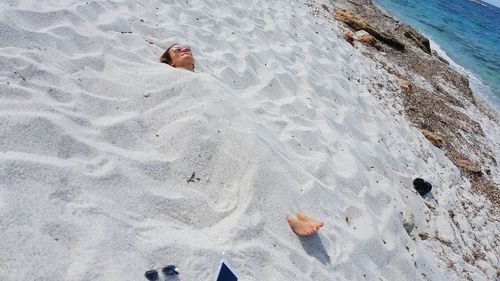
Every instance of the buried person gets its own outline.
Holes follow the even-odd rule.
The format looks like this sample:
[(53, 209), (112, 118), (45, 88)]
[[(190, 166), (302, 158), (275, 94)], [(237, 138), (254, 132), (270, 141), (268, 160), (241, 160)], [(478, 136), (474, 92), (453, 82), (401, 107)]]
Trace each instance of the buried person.
[(189, 46), (185, 46), (175, 43), (168, 48), (160, 58), (160, 62), (165, 63), (175, 68), (180, 68), (185, 69), (193, 72), (195, 67), (194, 63), (194, 59), (191, 48)]
[(301, 213), (297, 213), (297, 216), (290, 216), (290, 214), (287, 218), (288, 222), (294, 233), (300, 236), (308, 236), (318, 232), (321, 227), (323, 227), (324, 223), (319, 221), (314, 220), (311, 218)]
[[(160, 62), (165, 63), (173, 67), (185, 69), (193, 72), (195, 67), (191, 47), (185, 46), (175, 43), (168, 48), (160, 58)], [(323, 222), (317, 221), (312, 219), (301, 213), (298, 213), (297, 216), (288, 216), (287, 220), (294, 233), (300, 236), (308, 236), (318, 232), (320, 228), (324, 226)]]

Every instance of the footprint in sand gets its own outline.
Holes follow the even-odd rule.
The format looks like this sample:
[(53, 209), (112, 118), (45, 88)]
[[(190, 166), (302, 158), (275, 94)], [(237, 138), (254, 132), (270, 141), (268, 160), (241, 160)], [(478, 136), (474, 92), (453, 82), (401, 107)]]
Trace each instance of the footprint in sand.
[(335, 154), (332, 162), (334, 167), (333, 169), (339, 176), (343, 177), (348, 178), (354, 175), (358, 170), (356, 162), (356, 160), (352, 154), (348, 152), (344, 151), (340, 151)]

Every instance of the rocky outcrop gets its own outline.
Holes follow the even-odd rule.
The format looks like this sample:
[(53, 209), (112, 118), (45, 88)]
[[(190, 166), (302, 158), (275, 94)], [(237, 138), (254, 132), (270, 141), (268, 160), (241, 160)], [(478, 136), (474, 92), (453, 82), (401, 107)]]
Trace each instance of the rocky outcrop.
[(420, 49), (429, 54), (431, 54), (431, 51), (429, 39), (425, 37), (416, 31), (410, 26), (406, 25), (402, 25), (401, 27), (404, 33), (404, 36), (414, 41)]
[(368, 27), (368, 22), (360, 16), (356, 15), (351, 11), (341, 9), (334, 11), (334, 17), (338, 20), (343, 22), (349, 26), (356, 30), (360, 30), (364, 29)]
[(377, 39), (394, 48), (401, 51), (404, 51), (405, 45), (395, 38), (389, 34), (369, 24), (369, 22), (364, 18), (357, 15), (352, 11), (347, 10), (343, 9), (339, 9), (334, 12), (334, 17), (338, 20), (343, 22), (352, 28), (357, 31), (364, 30)]

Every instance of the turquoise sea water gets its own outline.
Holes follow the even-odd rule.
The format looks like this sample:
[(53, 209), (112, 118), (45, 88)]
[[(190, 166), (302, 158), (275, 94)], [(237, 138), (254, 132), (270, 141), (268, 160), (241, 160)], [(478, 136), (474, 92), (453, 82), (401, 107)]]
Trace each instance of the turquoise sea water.
[(486, 99), (489, 104), (498, 111), (500, 111), (500, 8), (486, 3), (467, 0), (427, 0), (423, 1), (409, 0), (374, 0), (374, 3), (401, 21), (414, 27), (438, 45), (452, 61), (459, 65), (469, 76), (470, 85), (474, 92)]

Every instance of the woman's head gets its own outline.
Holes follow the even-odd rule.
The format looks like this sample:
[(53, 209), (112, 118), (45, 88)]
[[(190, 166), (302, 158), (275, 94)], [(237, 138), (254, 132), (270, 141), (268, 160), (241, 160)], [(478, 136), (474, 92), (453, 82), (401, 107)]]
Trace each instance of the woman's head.
[(177, 68), (183, 68), (194, 72), (194, 60), (190, 46), (184, 46), (176, 43), (171, 45), (160, 58), (160, 62), (165, 63)]

